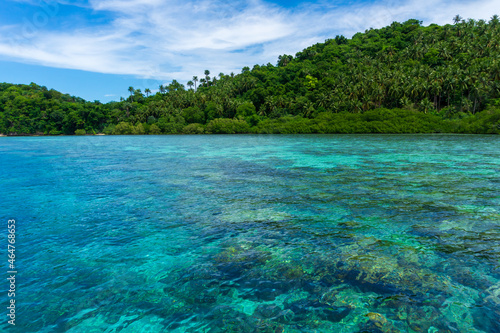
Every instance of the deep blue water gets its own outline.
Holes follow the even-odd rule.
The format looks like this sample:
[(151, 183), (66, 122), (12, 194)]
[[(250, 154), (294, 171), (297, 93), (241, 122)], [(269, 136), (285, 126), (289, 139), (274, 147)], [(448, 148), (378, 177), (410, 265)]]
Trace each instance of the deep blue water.
[[(0, 329), (15, 332), (483, 332), (500, 332), (500, 136), (418, 135), (379, 135), (206, 136), (113, 136), (0, 138), (0, 216), (4, 230), (0, 235), (4, 274), (7, 278), (7, 219), (16, 219), (16, 327), (9, 326), (4, 309)], [(6, 279), (0, 297), (3, 310), (8, 304)]]

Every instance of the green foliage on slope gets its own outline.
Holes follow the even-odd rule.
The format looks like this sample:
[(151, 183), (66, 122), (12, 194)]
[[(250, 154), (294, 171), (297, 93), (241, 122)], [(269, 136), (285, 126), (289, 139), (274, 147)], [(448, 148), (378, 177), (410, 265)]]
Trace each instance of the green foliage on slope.
[(240, 74), (210, 76), (208, 69), (200, 79), (194, 76), (187, 89), (175, 80), (169, 86), (160, 86), (158, 94), (150, 95), (149, 88), (145, 97), (140, 90), (129, 87), (130, 96), (125, 100), (104, 104), (86, 101), (32, 84), (28, 85), (0, 84), (0, 132), (6, 134), (64, 134), (101, 132), (109, 134), (232, 133), (418, 133), (441, 132), (474, 133), (500, 133), (500, 21), (496, 15), (489, 21), (459, 20), (453, 25), (423, 27), (418, 20), (396, 23), (380, 29), (371, 29), (355, 35), (350, 39), (340, 36), (312, 46), (292, 56), (281, 55), (276, 65), (255, 65), (252, 69), (245, 67)]

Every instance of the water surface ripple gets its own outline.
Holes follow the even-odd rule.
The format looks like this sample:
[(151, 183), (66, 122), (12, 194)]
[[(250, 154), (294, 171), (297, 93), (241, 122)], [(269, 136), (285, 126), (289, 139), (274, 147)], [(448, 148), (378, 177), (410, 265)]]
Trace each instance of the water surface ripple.
[[(18, 270), (16, 297), (16, 327), (9, 327), (4, 315), (0, 328), (14, 332), (488, 332), (500, 332), (500, 138), (496, 136), (426, 135), (379, 135), (207, 136), (137, 136), (0, 138), (0, 216), (6, 225), (0, 247), (7, 249), (6, 219), (17, 219), (16, 265)], [(1, 293), (0, 300), (7, 306), (7, 292)], [(3, 268), (7, 272), (6, 249)]]

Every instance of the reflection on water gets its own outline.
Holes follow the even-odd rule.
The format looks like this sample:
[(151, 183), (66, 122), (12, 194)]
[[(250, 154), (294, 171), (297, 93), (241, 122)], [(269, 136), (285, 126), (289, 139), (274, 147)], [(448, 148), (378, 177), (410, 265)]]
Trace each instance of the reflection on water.
[(5, 190), (1, 213), (18, 219), (18, 263), (19, 269), (18, 324), (12, 331), (27, 332), (475, 332), (500, 332), (500, 138), (492, 136), (447, 136), (443, 135), (385, 136), (193, 136), (1, 138), (0, 152), (7, 165), (0, 179)]

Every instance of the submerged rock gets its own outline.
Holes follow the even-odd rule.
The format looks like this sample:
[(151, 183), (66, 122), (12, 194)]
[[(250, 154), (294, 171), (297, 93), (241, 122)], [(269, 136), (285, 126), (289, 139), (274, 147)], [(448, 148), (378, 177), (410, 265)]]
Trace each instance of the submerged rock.
[(391, 322), (387, 320), (385, 316), (379, 313), (371, 312), (365, 315), (369, 320), (364, 326), (364, 331), (374, 332), (389, 333), (399, 333), (401, 330), (396, 329)]
[(316, 300), (302, 299), (286, 305), (287, 309), (291, 310), (294, 314), (294, 320), (301, 321), (311, 319), (318, 319), (327, 320), (333, 322), (338, 322), (347, 316), (350, 312), (351, 308), (346, 306), (342, 307), (336, 307), (321, 303)]
[(281, 313), (282, 309), (279, 307), (275, 305), (271, 305), (263, 304), (264, 305), (259, 305), (254, 312), (254, 316), (267, 319), (276, 317)]
[(237, 245), (230, 246), (214, 256), (213, 260), (218, 270), (224, 275), (224, 279), (231, 280), (235, 280), (246, 274), (251, 269), (264, 265), (271, 257), (270, 252), (251, 247), (245, 244), (245, 246)]
[(295, 319), (295, 314), (292, 310), (288, 309), (285, 309), (279, 313), (277, 317), (277, 321), (283, 323), (292, 323)]
[(444, 275), (437, 274), (426, 267), (414, 264), (400, 265), (401, 262), (407, 263), (407, 261), (402, 261), (398, 259), (405, 254), (392, 253), (386, 249), (383, 251), (377, 248), (377, 242), (370, 240), (372, 243), (365, 241), (368, 245), (364, 248), (358, 245), (349, 245), (339, 249), (341, 253), (336, 253), (334, 257), (324, 256), (319, 261), (323, 261), (316, 277), (323, 285), (335, 285), (346, 283), (364, 292), (372, 292), (383, 295), (414, 295), (423, 299), (432, 299), (440, 302), (451, 293), (451, 280)]
[(425, 306), (417, 305), (413, 306), (407, 305), (399, 309), (398, 314), (400, 319), (405, 321), (408, 327), (412, 330), (416, 332), (427, 332), (433, 326), (437, 326), (437, 323), (445, 321), (444, 320), (442, 313), (438, 311), (435, 307), (429, 306)]
[(347, 307), (322, 307), (319, 313), (319, 317), (327, 320), (333, 322), (339, 322), (349, 314), (351, 310), (351, 308)]
[(475, 310), (473, 311), (474, 325), (477, 328), (488, 333), (495, 333), (500, 332), (500, 282), (488, 288), (485, 292), (485, 296), (479, 303)]

